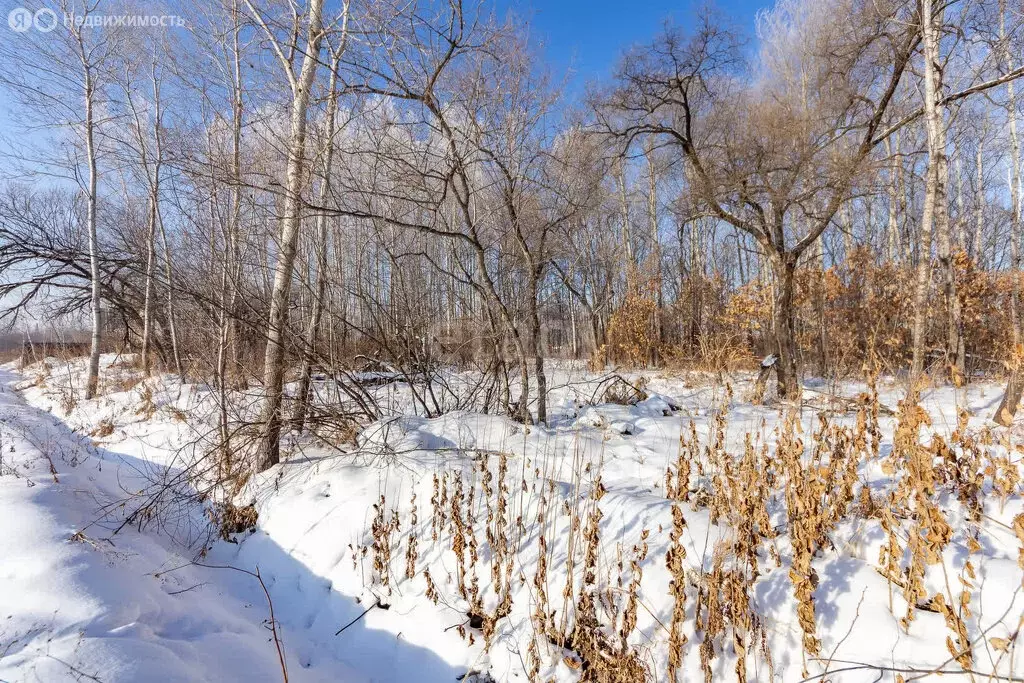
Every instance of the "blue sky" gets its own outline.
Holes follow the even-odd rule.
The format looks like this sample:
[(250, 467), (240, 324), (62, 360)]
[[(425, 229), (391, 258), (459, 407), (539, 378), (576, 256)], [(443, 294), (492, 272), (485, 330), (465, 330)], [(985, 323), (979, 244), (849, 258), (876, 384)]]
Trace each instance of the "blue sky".
[[(543, 55), (551, 67), (556, 81), (568, 75), (567, 86), (572, 93), (580, 93), (587, 82), (608, 75), (622, 52), (633, 45), (649, 41), (661, 28), (667, 18), (684, 27), (694, 18), (696, 8), (706, 3), (701, 0), (636, 0), (631, 4), (622, 0), (494, 0), (499, 10), (510, 9), (530, 22), (532, 39), (543, 46)], [(721, 12), (730, 18), (736, 28), (749, 36), (753, 36), (756, 11), (770, 4), (770, 0), (718, 0), (711, 3)], [(11, 133), (11, 102), (9, 97), (0, 89), (0, 133)], [(3, 30), (0, 40), (8, 38)]]
[[(558, 77), (571, 67), (575, 71), (570, 87), (579, 89), (586, 81), (608, 75), (622, 52), (633, 45), (649, 41), (661, 28), (665, 20), (670, 18), (677, 24), (684, 27), (694, 18), (696, 9), (707, 3), (691, 0), (608, 0), (498, 0), (500, 6), (507, 7), (530, 20), (534, 40), (543, 43), (545, 55)], [(770, 0), (719, 0), (712, 5), (732, 21), (735, 27), (748, 36), (753, 37), (757, 10), (771, 5)]]

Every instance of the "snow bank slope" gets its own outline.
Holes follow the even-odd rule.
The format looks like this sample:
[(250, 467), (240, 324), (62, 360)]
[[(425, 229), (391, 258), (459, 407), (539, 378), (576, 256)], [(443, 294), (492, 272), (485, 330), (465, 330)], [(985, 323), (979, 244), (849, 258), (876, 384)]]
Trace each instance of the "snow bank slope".
[[(123, 497), (120, 486), (131, 486), (131, 472), (140, 465), (129, 458), (93, 446), (50, 414), (27, 405), (9, 386), (16, 376), (0, 372), (0, 601), (0, 681), (100, 680), (106, 683), (121, 681), (241, 681), (280, 680), (280, 669), (271, 636), (263, 623), (267, 616), (267, 603), (258, 599), (259, 586), (249, 577), (235, 572), (188, 566), (190, 559), (175, 552), (167, 540), (125, 529), (112, 538), (107, 523), (94, 524), (103, 503)], [(292, 673), (292, 680), (326, 681), (365, 680), (336, 662)]]

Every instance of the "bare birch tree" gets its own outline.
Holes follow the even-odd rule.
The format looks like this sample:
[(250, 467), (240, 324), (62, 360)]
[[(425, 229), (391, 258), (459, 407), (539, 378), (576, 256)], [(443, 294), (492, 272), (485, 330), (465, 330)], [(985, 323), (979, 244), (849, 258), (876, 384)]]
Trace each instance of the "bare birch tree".
[[(270, 26), (262, 11), (257, 9), (250, 0), (244, 0), (249, 12), (264, 31), (287, 79), (292, 93), (283, 214), (281, 218), (277, 254), (270, 305), (264, 366), (264, 382), (265, 400), (261, 421), (263, 425), (258, 466), (262, 469), (278, 464), (280, 457), (280, 441), (287, 328), (293, 270), (301, 225), (306, 159), (305, 153), (307, 117), (311, 93), (319, 62), (320, 48), (325, 33), (323, 21), (323, 0), (310, 0), (305, 17), (305, 40), (299, 45), (300, 18), (296, 15), (292, 33), (284, 39)], [(301, 54), (301, 66), (296, 74), (295, 61), (297, 54)]]

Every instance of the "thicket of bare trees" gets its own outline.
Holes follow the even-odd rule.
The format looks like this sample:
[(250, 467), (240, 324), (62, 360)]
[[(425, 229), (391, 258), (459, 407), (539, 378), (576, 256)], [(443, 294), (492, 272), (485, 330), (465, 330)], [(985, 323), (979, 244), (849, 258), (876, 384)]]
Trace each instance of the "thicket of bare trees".
[[(253, 383), (261, 386), (260, 465), (278, 462), (281, 429), (307, 424), (317, 409), (308, 398), (315, 368), (336, 374), (347, 419), (375, 417), (356, 371), (394, 372), (408, 379), (417, 401), (428, 415), (466, 405), (546, 421), (546, 358), (589, 358), (593, 364), (694, 364), (720, 371), (776, 354), (780, 396), (798, 398), (801, 373), (854, 373), (866, 361), (917, 376), (929, 369), (958, 383), (971, 373), (999, 371), (1020, 354), (1020, 148), (1017, 127), (1024, 13), (1006, 0), (782, 0), (759, 19), (759, 50), (752, 50), (711, 12), (628, 53), (609, 82), (595, 84), (585, 102), (569, 102), (515, 18), (502, 19), (490, 5), (454, 2), (220, 0), (203, 7), (169, 4), (183, 28), (103, 25), (102, 17), (136, 12), (115, 0), (64, 1), (59, 11), (82, 20), (49, 32), (11, 33), (0, 45), (4, 86), (21, 104), (18, 116), (48, 132), (5, 143), (7, 182), (0, 192), (0, 262), (8, 318), (91, 311), (94, 359), (102, 342), (141, 352), (145, 370), (153, 363), (227, 391)], [(471, 391), (452, 388), (436, 371), (443, 365), (480, 371)], [(226, 401), (222, 400), (223, 440), (229, 439)]]

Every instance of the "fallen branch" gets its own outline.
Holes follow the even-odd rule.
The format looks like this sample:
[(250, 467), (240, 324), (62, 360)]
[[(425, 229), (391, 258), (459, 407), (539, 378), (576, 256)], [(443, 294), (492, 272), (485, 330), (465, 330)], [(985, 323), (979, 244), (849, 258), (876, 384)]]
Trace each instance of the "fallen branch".
[(375, 602), (363, 611), (363, 612), (333, 634), (337, 636), (351, 626), (361, 619), (370, 611), (376, 607), (382, 606), (378, 597)]

